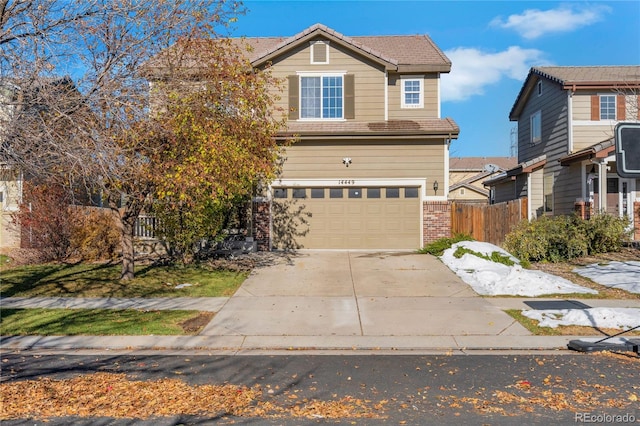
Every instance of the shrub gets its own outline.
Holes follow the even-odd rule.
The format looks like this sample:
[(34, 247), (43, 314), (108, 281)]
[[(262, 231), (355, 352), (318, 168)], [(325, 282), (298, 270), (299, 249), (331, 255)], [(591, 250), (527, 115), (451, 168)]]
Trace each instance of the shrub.
[(120, 241), (120, 233), (110, 210), (78, 207), (70, 207), (70, 216), (74, 219), (71, 231), (69, 252), (73, 255), (88, 261), (115, 259), (119, 255)]
[(64, 259), (67, 255), (70, 243), (71, 229), (71, 221), (67, 208), (70, 203), (70, 195), (63, 187), (50, 183), (34, 184), (30, 182), (24, 182), (23, 191), (23, 201), (13, 219), (22, 228), (22, 243), (25, 248), (32, 248), (40, 251), (44, 261)]
[(449, 249), (454, 244), (461, 241), (474, 241), (473, 237), (467, 234), (459, 233), (450, 238), (441, 238), (433, 242), (426, 245), (421, 249), (417, 252), (424, 254), (430, 254), (436, 256), (441, 256), (445, 250)]
[(600, 253), (612, 251), (619, 251), (623, 244), (629, 237), (627, 230), (630, 221), (607, 215), (598, 215), (589, 220), (584, 220), (576, 215), (569, 216), (541, 217), (531, 222), (523, 221), (510, 233), (506, 236), (504, 246), (507, 251), (523, 261), (541, 261), (558, 262), (590, 254)]
[(504, 245), (505, 249), (521, 261), (542, 261), (546, 256), (548, 243), (546, 235), (536, 230), (542, 225), (535, 222), (547, 220), (544, 216), (536, 221), (522, 221), (517, 225), (513, 231), (506, 235)]
[(458, 247), (454, 253), (454, 257), (461, 258), (465, 254), (471, 254), (476, 256), (496, 263), (500, 263), (508, 266), (512, 266), (516, 264), (510, 257), (503, 254), (497, 251), (494, 251), (489, 255), (474, 251), (465, 247)]
[(624, 243), (630, 240), (631, 232), (629, 229), (630, 223), (629, 218), (621, 218), (606, 214), (599, 214), (594, 216), (586, 222), (586, 231), (589, 237), (590, 242), (589, 249), (590, 254), (613, 252), (620, 251)]

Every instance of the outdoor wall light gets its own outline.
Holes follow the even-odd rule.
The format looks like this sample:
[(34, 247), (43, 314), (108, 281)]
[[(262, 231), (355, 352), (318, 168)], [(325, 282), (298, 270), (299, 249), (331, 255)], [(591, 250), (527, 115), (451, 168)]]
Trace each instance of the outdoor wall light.
[(437, 191), (439, 187), (438, 181), (436, 181), (438, 180), (434, 181), (433, 186), (434, 193), (437, 193)]
[(348, 167), (352, 163), (352, 159), (349, 157), (344, 157), (342, 160), (343, 164), (347, 165), (345, 166)]

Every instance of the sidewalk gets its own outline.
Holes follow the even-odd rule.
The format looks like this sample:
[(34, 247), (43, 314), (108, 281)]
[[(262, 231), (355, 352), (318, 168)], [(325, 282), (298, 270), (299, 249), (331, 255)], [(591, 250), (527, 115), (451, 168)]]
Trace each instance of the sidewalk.
[[(372, 353), (475, 353), (486, 351), (567, 351), (567, 343), (582, 336), (534, 336), (506, 313), (504, 309), (545, 309), (545, 303), (554, 305), (553, 309), (576, 307), (638, 307), (638, 300), (585, 299), (566, 301), (548, 298), (481, 298), (438, 260), (427, 256), (407, 253), (386, 255), (352, 252), (320, 252), (298, 256), (291, 262), (283, 262), (255, 270), (231, 298), (96, 299), (70, 298), (2, 298), (0, 302), (2, 308), (45, 307), (169, 310), (181, 309), (216, 312), (214, 319), (196, 336), (34, 336), (1, 337), (0, 346), (3, 350), (107, 350), (111, 351), (138, 350), (196, 350), (234, 354), (253, 354), (285, 351), (289, 353), (361, 353), (366, 350)], [(591, 335), (596, 341), (606, 336)]]

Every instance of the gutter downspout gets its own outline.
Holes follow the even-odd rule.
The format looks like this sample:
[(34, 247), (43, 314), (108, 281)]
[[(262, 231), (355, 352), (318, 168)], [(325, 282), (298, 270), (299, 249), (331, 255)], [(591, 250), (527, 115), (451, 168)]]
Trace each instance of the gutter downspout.
[(531, 194), (532, 177), (530, 172), (527, 175), (527, 193), (528, 197), (527, 210), (527, 217), (530, 222), (533, 218), (532, 206), (533, 204)]
[(574, 148), (573, 133), (572, 102), (573, 95), (575, 90), (575, 84), (574, 89), (567, 92), (567, 101), (568, 109), (567, 113), (568, 115), (567, 120), (567, 124), (568, 150), (567, 154), (573, 153)]

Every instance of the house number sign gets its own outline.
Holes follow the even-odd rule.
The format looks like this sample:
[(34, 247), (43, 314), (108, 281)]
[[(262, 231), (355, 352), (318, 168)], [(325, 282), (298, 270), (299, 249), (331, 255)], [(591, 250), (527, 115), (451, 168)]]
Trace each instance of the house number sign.
[(338, 184), (341, 185), (353, 185), (355, 184), (355, 180), (345, 179), (340, 179), (339, 181), (338, 179)]

